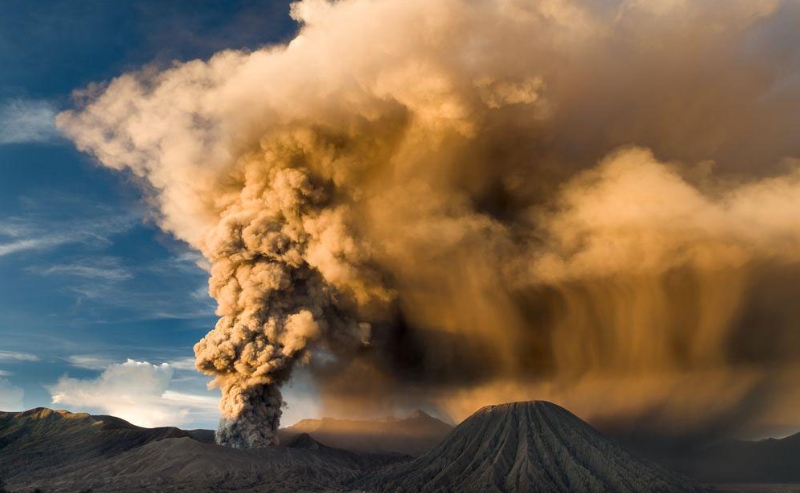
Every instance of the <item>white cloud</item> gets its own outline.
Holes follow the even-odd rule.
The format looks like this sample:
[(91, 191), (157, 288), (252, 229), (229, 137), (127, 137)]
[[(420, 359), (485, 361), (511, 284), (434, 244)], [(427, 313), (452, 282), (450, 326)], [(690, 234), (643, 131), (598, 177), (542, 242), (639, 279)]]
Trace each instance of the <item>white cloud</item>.
[(93, 370), (103, 370), (113, 363), (113, 360), (105, 356), (89, 355), (72, 355), (67, 358), (68, 362), (73, 366), (79, 368)]
[(29, 353), (22, 352), (4, 351), (0, 351), (0, 361), (20, 362), (29, 361), (38, 361), (39, 359), (37, 356)]
[(33, 270), (43, 276), (62, 276), (77, 277), (85, 279), (113, 282), (123, 281), (132, 278), (131, 272), (123, 266), (118, 258), (112, 257), (99, 257), (82, 259), (76, 261)]
[(193, 357), (181, 358), (183, 359), (169, 361), (168, 364), (174, 369), (179, 370), (183, 370), (196, 371), (195, 360)]
[[(80, 217), (76, 219), (70, 218), (66, 220), (54, 217), (62, 210), (78, 209), (106, 211), (97, 208), (91, 209), (91, 204), (75, 203), (68, 197), (50, 197), (46, 199), (32, 199), (24, 198), (23, 202), (31, 202), (33, 208), (22, 216), (0, 218), (0, 257), (24, 251), (43, 251), (69, 244), (82, 243), (94, 246), (110, 244), (109, 236), (128, 230), (140, 221), (134, 212), (121, 215), (112, 213)], [(73, 272), (85, 276), (97, 272), (77, 270)], [(84, 262), (75, 267), (86, 266)], [(47, 204), (44, 208), (41, 204)], [(99, 267), (90, 265), (87, 267)]]
[[(106, 355), (90, 354), (80, 354), (78, 355), (70, 355), (67, 359), (71, 366), (84, 369), (95, 370), (104, 370), (115, 363), (114, 359)], [(192, 357), (179, 358), (181, 359), (170, 360), (165, 363), (171, 369), (177, 371), (190, 371), (194, 374), (197, 374), (195, 363), (195, 359)]]
[(193, 405), (197, 407), (209, 410), (214, 410), (218, 409), (219, 399), (215, 397), (199, 395), (168, 390), (163, 393), (162, 397), (165, 401), (181, 405)]
[(150, 427), (171, 425), (175, 426), (204, 419), (209, 420), (218, 416), (217, 400), (210, 395), (200, 395), (184, 393), (169, 389), (173, 379), (174, 369), (168, 362), (157, 365), (128, 359), (125, 363), (108, 365), (98, 378), (83, 380), (64, 376), (50, 389), (53, 403), (73, 407), (73, 410), (82, 410), (97, 411), (117, 416), (137, 425)]
[(0, 370), (0, 377), (5, 376), (9, 376), (13, 375), (13, 373), (8, 371), (2, 370)]
[(0, 257), (23, 251), (40, 250), (46, 250), (71, 242), (70, 236), (59, 234), (42, 235), (37, 232), (33, 232), (24, 230), (15, 230), (10, 228), (0, 229), (0, 234), (7, 236), (11, 236), (10, 240), (0, 243)]
[(52, 105), (46, 101), (23, 99), (11, 99), (0, 105), (0, 144), (43, 142), (51, 142), (59, 138), (59, 133), (55, 126), (54, 120), (56, 111)]
[(0, 410), (5, 411), (20, 411), (24, 409), (23, 403), (24, 391), (20, 388), (13, 385), (6, 379), (0, 377)]
[(2, 244), (0, 244), (0, 256), (3, 256), (21, 251), (30, 250), (38, 250), (50, 248), (61, 244), (65, 242), (63, 238), (57, 237), (49, 237), (51, 238), (33, 239), (21, 239)]

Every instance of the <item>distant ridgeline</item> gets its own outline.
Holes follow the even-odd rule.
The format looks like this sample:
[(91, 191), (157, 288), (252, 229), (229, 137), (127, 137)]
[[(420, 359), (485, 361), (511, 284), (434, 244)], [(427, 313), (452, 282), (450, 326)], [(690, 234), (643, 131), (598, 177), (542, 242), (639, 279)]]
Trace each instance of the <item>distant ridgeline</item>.
[[(358, 490), (404, 492), (447, 491), (470, 492), (496, 491), (513, 492), (578, 493), (582, 492), (687, 493), (704, 491), (698, 484), (628, 452), (561, 407), (545, 402), (523, 402), (483, 408), (455, 428), (420, 412), (403, 419), (386, 419), (373, 421), (307, 420), (281, 432), (283, 446), (249, 450), (230, 449), (213, 444), (213, 432), (205, 430), (186, 431), (171, 427), (150, 429), (137, 427), (112, 416), (94, 416), (40, 408), (20, 413), (0, 413), (0, 472), (11, 491), (39, 489), (45, 492), (112, 491), (267, 491), (273, 492)], [(358, 452), (334, 447), (321, 440), (320, 436), (354, 445)], [(393, 444), (410, 452), (423, 451), (417, 458), (392, 449)], [(444, 435), (438, 444), (423, 450), (436, 434)], [(419, 445), (412, 446), (413, 436), (419, 437)], [(381, 439), (380, 429), (387, 431)]]

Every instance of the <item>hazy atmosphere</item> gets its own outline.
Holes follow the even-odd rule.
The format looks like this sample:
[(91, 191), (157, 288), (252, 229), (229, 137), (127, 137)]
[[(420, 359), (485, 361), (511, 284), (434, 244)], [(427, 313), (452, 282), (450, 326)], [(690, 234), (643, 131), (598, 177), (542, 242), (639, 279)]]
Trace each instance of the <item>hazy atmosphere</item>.
[[(76, 2), (9, 2), (0, 19), (0, 226), (0, 409), (14, 411), (40, 406), (115, 415), (144, 426), (218, 427), (218, 443), (242, 447), (274, 444), (278, 428), (308, 417), (401, 415), (418, 407), (456, 424), (484, 405), (536, 399), (555, 402), (602, 429), (671, 436), (782, 437), (800, 431), (800, 304), (800, 3), (792, 0), (641, 1), (637, 0), (403, 0), (305, 0), (298, 2)], [(33, 29), (40, 34), (24, 44), (16, 33)]]

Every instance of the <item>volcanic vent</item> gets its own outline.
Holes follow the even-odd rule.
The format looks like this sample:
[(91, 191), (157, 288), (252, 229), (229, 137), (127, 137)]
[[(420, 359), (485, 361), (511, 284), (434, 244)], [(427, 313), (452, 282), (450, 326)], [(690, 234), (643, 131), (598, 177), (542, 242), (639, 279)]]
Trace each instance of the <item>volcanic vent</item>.
[(532, 401), (484, 407), (452, 431), (437, 447), (414, 461), (383, 470), (360, 482), (358, 486), (367, 490), (430, 492), (434, 491), (571, 493), (594, 492), (635, 493), (688, 493), (705, 491), (691, 481), (630, 454), (565, 409), (548, 402)]

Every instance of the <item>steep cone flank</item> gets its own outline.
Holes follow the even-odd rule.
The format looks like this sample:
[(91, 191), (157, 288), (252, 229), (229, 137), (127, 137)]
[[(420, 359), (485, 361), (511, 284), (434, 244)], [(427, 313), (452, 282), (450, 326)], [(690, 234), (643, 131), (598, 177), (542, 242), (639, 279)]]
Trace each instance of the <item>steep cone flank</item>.
[(451, 432), (438, 446), (414, 461), (383, 470), (364, 480), (358, 486), (367, 490), (420, 492), (447, 491), (470, 492), (530, 492), (553, 493), (607, 492), (622, 493), (682, 493), (699, 492), (704, 490), (686, 479), (630, 454), (565, 409), (547, 402), (535, 401), (485, 407), (474, 414)]

